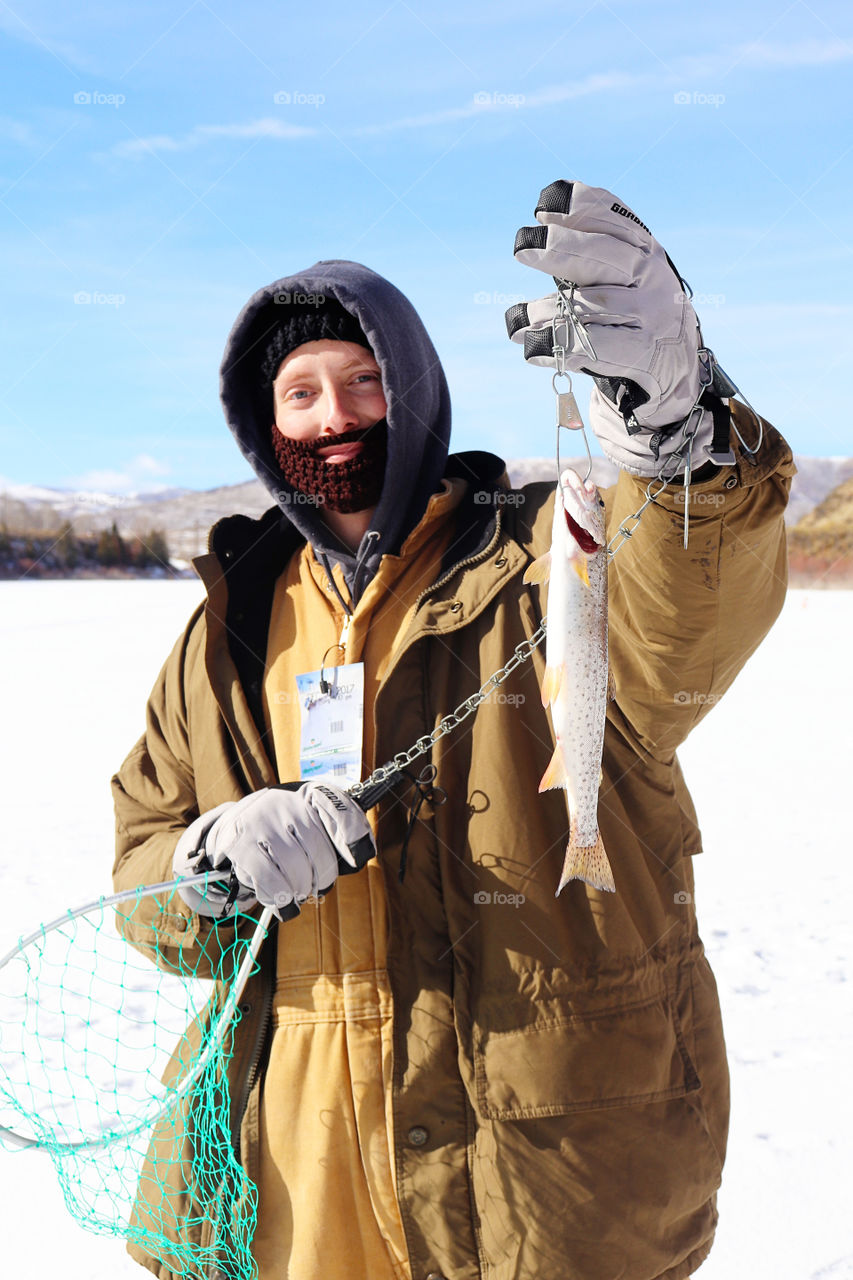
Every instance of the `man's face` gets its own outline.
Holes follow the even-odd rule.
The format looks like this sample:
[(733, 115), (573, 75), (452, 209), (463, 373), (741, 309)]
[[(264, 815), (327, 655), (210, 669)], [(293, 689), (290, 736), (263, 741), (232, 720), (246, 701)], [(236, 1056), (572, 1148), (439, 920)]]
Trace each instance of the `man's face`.
[[(273, 384), (275, 426), (285, 437), (300, 441), (312, 441), (371, 426), (383, 418), (387, 409), (379, 367), (370, 351), (362, 345), (331, 339), (307, 342), (290, 352), (280, 366)], [(333, 445), (318, 451), (324, 462), (343, 462), (356, 457), (365, 447), (360, 441), (343, 444), (337, 451)]]

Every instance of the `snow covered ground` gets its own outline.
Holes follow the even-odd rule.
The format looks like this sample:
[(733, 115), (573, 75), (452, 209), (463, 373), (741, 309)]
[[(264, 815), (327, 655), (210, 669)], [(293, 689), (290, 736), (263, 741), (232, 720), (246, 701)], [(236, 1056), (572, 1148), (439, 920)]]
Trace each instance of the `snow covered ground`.
[[(703, 1280), (853, 1280), (853, 1217), (850, 1212), (851, 1100), (847, 1072), (853, 1059), (853, 983), (850, 972), (853, 865), (846, 801), (850, 779), (853, 592), (791, 592), (781, 620), (730, 692), (682, 750), (682, 762), (699, 811), (707, 851), (695, 862), (700, 923), (720, 984), (733, 1076), (733, 1121), (717, 1245), (699, 1274)], [(141, 731), (144, 700), (159, 666), (201, 593), (195, 581), (0, 583), (1, 822), (0, 954), (37, 923), (109, 889), (112, 837), (109, 777)], [(3, 1273), (23, 1279), (61, 1274), (64, 1280), (130, 1280), (145, 1274), (124, 1257), (123, 1243), (82, 1233), (65, 1213), (49, 1162), (37, 1154), (0, 1152), (0, 1220), (3, 1224)]]

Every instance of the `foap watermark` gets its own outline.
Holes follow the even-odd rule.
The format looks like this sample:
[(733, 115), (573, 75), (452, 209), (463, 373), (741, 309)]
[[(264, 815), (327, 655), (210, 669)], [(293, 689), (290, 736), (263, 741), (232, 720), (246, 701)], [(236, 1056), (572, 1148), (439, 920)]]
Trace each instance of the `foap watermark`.
[(717, 109), (726, 102), (725, 94), (714, 94), (697, 91), (679, 91), (674, 94), (673, 100), (676, 105), (690, 105), (711, 106)]
[(673, 895), (673, 902), (677, 905), (689, 905), (692, 901), (692, 896), (689, 892), (681, 890), (683, 891), (676, 891)]
[(480, 91), (474, 94), (474, 104), (480, 106), (490, 106), (494, 107), (507, 106), (517, 108), (524, 104), (526, 98), (525, 94), (499, 92), (495, 91)]
[(325, 305), (327, 295), (312, 292), (308, 293), (289, 291), (279, 291), (273, 295), (273, 304), (280, 305), (302, 306), (320, 308)]
[(684, 505), (688, 500), (691, 506), (705, 506), (715, 507), (726, 502), (726, 495), (718, 492), (711, 492), (705, 493), (691, 489), (688, 495), (681, 491), (675, 493), (673, 497), (674, 503)]
[(119, 293), (106, 293), (98, 291), (90, 292), (83, 289), (74, 293), (73, 298), (74, 305), (97, 305), (118, 307), (124, 305), (126, 301), (126, 296)]
[(325, 104), (327, 98), (321, 93), (308, 93), (298, 90), (285, 91), (281, 90), (273, 94), (273, 101), (275, 105), (296, 106), (307, 106), (317, 109)]
[(511, 490), (478, 490), (473, 493), (473, 501), (476, 505), (517, 506), (524, 505), (526, 498), (523, 492)]
[(297, 895), (295, 897), (289, 893), (275, 894), (274, 901), (275, 908), (279, 910), (295, 905), (299, 909), (307, 905), (322, 905), (325, 899), (325, 895), (321, 894)]
[(104, 105), (118, 108), (126, 103), (126, 95), (119, 93), (104, 93), (100, 91), (76, 91), (73, 96), (74, 105)]
[(521, 707), (526, 701), (526, 696), (523, 694), (506, 692), (501, 689), (496, 689), (485, 697), (484, 701), (515, 707)]
[(292, 493), (280, 491), (275, 494), (275, 498), (278, 504), (282, 506), (310, 506), (319, 507), (325, 505), (326, 497), (322, 494), (311, 494), (295, 491)]
[(523, 905), (526, 900), (525, 895), (520, 893), (506, 893), (499, 891), (492, 892), (486, 891), (479, 891), (473, 894), (473, 901), (475, 905), (508, 905), (516, 907)]
[(697, 690), (690, 691), (686, 690), (679, 690), (673, 696), (673, 700), (676, 704), (683, 705), (703, 705), (708, 704), (713, 705), (718, 701), (722, 695), (710, 693), (704, 693)]
[(525, 294), (508, 294), (496, 291), (477, 291), (473, 296), (474, 305), (496, 305), (505, 308), (521, 303), (525, 300)]
[(722, 294), (708, 293), (701, 293), (688, 295), (682, 289), (673, 294), (673, 302), (678, 303), (682, 301), (686, 298), (693, 306), (706, 308), (724, 306), (726, 302), (726, 295)]

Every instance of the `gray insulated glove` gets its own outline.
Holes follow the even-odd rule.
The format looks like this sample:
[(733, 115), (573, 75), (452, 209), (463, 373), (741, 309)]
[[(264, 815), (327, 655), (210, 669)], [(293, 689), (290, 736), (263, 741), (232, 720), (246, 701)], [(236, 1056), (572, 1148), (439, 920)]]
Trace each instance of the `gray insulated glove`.
[[(513, 248), (516, 259), (553, 277), (559, 289), (536, 301), (516, 304), (505, 313), (510, 339), (524, 345), (524, 358), (533, 364), (554, 367), (555, 332), (565, 350), (565, 369), (592, 374), (595, 384), (590, 403), (590, 424), (610, 460), (636, 475), (653, 476), (683, 438), (681, 430), (711, 375), (706, 358), (700, 361), (701, 333), (685, 284), (666, 253), (641, 220), (608, 190), (560, 180), (543, 189), (534, 214), (539, 225), (520, 228)], [(712, 440), (713, 424), (710, 398), (692, 418), (691, 427), (698, 426), (693, 448), (693, 466), (708, 460), (701, 448)], [(562, 294), (569, 319), (561, 322), (557, 316)]]
[(178, 888), (183, 899), (196, 913), (217, 917), (234, 902), (242, 910), (257, 904), (273, 908), (279, 920), (292, 918), (306, 899), (318, 896), (330, 889), (339, 875), (360, 870), (377, 851), (365, 813), (351, 796), (333, 785), (317, 781), (262, 789), (236, 802), (228, 802), (199, 816), (181, 836), (174, 855), (172, 868), (178, 877), (206, 871), (232, 871), (231, 879)]

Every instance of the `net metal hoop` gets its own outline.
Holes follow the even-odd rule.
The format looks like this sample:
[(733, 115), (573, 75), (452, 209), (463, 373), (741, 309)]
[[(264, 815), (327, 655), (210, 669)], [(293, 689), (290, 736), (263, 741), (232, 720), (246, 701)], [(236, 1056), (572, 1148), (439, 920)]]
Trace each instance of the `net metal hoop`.
[[(230, 986), (217, 1019), (210, 1031), (204, 1050), (182, 1080), (171, 1089), (165, 1102), (153, 1097), (148, 1107), (134, 1118), (133, 1125), (127, 1129), (112, 1128), (104, 1134), (76, 1142), (51, 1142), (51, 1148), (60, 1153), (72, 1153), (98, 1149), (155, 1123), (167, 1115), (186, 1095), (208, 1066), (222, 1043), (275, 914), (273, 908), (267, 907), (261, 914), (233, 982)], [(207, 872), (126, 890), (88, 902), (41, 926), (19, 942), (0, 959), (0, 971), (31, 944), (73, 920), (124, 902), (176, 889), (183, 885), (207, 883), (229, 878), (229, 872)], [(8, 1127), (0, 1126), (0, 1140), (19, 1149), (36, 1149), (45, 1145), (41, 1140), (23, 1135)]]

